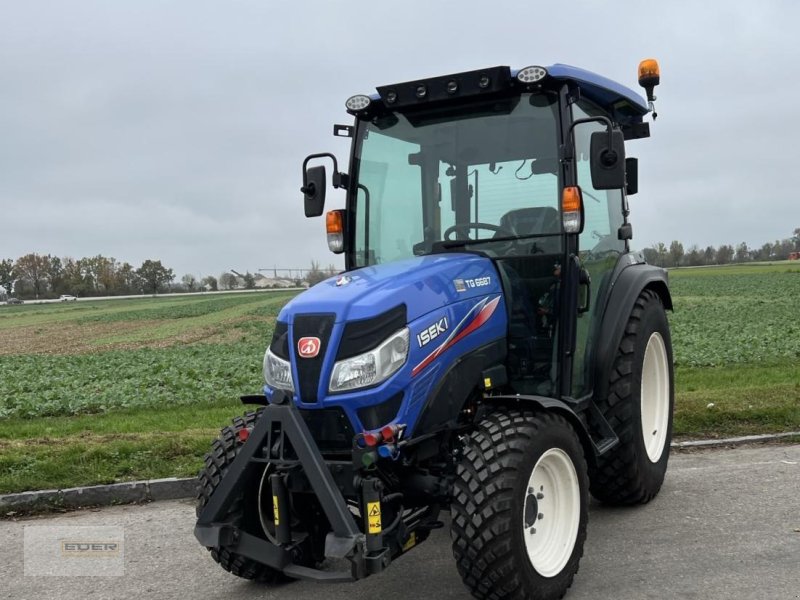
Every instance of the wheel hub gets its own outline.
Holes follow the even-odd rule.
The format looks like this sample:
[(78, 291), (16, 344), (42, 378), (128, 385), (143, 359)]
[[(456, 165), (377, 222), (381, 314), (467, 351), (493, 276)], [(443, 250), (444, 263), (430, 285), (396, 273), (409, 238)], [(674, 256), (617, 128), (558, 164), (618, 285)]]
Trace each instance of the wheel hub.
[(539, 511), (539, 506), (537, 498), (535, 494), (529, 491), (525, 501), (525, 513), (524, 517), (525, 523), (525, 527), (528, 528), (533, 527), (538, 519)]

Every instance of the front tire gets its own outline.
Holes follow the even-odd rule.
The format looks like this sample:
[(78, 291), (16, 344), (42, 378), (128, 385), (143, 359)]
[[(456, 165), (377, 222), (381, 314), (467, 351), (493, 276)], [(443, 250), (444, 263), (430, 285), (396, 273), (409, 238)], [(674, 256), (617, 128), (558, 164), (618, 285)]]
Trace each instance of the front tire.
[(465, 584), (476, 598), (498, 600), (551, 600), (561, 598), (569, 587), (578, 568), (586, 535), (588, 496), (587, 468), (581, 445), (573, 428), (562, 416), (553, 413), (510, 410), (490, 414), (481, 421), (470, 437), (463, 457), (458, 466), (451, 505), (453, 550), (459, 572)]
[[(198, 493), (196, 512), (198, 516), (227, 471), (242, 446), (239, 433), (242, 429), (252, 428), (264, 409), (260, 408), (255, 412), (248, 412), (242, 417), (233, 418), (233, 424), (222, 429), (218, 438), (213, 442), (210, 451), (204, 456), (204, 466), (198, 474)], [(223, 569), (241, 578), (260, 581), (266, 583), (275, 583), (287, 580), (279, 571), (221, 547), (209, 548), (212, 557)], [(258, 516), (257, 495), (252, 493), (259, 482), (255, 481), (243, 487), (243, 491), (231, 505), (229, 515), (233, 516), (234, 521), (247, 528), (253, 528), (254, 515)]]
[(648, 502), (658, 494), (665, 478), (672, 435), (674, 399), (674, 378), (670, 330), (661, 298), (654, 291), (645, 289), (637, 298), (618, 349), (610, 378), (608, 398), (598, 401), (598, 406), (619, 438), (619, 444), (598, 458), (596, 467), (590, 471), (591, 493), (597, 499), (609, 505), (630, 505)]

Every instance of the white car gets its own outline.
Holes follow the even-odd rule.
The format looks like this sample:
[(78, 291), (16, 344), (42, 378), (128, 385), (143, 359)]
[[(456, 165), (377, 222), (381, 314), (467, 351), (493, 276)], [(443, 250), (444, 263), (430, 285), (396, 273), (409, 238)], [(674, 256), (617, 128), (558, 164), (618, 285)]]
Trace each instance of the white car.
[(63, 302), (73, 301), (77, 301), (77, 297), (72, 295), (60, 295), (59, 300)]

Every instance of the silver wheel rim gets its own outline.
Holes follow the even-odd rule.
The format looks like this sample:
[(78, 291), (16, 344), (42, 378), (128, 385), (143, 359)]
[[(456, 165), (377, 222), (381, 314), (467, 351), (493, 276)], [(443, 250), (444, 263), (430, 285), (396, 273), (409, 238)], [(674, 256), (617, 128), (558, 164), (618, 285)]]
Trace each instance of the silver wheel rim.
[(652, 463), (658, 462), (663, 454), (666, 442), (669, 416), (670, 393), (669, 374), (666, 347), (663, 339), (660, 333), (654, 332), (649, 338), (645, 352), (642, 370), (641, 393), (641, 422), (644, 445), (649, 459)]
[(560, 574), (571, 557), (577, 538), (580, 519), (580, 489), (577, 474), (572, 461), (565, 451), (553, 447), (541, 456), (532, 470), (527, 487), (522, 517), (523, 521), (525, 546), (531, 565), (541, 576), (550, 577)]

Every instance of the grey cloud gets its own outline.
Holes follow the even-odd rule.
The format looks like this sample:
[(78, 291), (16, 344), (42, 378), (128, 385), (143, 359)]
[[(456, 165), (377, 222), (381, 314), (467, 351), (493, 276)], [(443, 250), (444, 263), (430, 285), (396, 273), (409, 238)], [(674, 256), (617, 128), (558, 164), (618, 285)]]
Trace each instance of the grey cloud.
[[(0, 12), (0, 253), (11, 258), (30, 251), (77, 256), (105, 253), (133, 263), (156, 256), (180, 273), (218, 273), (223, 270), (307, 265), (312, 258), (340, 265), (342, 261), (327, 252), (322, 221), (303, 219), (300, 192), (300, 163), (307, 153), (333, 149), (344, 161), (348, 145), (331, 137), (331, 123), (350, 121), (343, 109), (344, 98), (386, 83), (498, 64), (569, 63), (593, 70), (634, 87), (637, 61), (651, 55), (660, 59), (663, 75), (652, 138), (631, 145), (640, 162), (640, 195), (631, 199), (636, 245), (680, 239), (686, 244), (760, 243), (789, 235), (800, 224), (793, 175), (799, 126), (790, 114), (800, 84), (791, 76), (800, 51), (794, 32), (799, 10), (792, 2), (733, 2), (707, 7), (688, 2), (652, 4), (630, 0), (609, 5), (582, 1), (564, 5), (499, 1), (372, 3), (328, 2), (183, 2), (6, 2)], [(342, 195), (331, 193), (329, 206), (341, 206)]]

